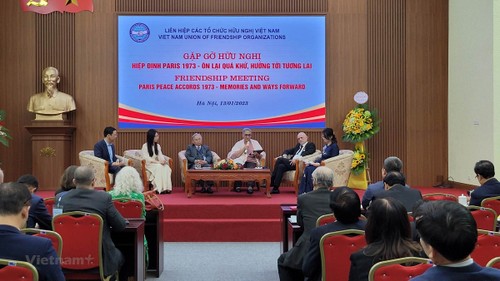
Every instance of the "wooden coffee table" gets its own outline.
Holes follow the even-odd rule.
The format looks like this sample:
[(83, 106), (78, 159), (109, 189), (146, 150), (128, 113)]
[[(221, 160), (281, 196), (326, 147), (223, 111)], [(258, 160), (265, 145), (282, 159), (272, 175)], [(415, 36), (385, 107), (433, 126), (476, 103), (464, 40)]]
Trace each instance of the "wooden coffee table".
[[(203, 169), (191, 169), (186, 171), (186, 175), (185, 182), (187, 193), (187, 197), (189, 198), (192, 196), (194, 187), (190, 184), (192, 180), (216, 181), (261, 181), (266, 180), (266, 194), (268, 198), (271, 198), (270, 189), (270, 184), (271, 173), (269, 169), (254, 169), (232, 170), (225, 170)], [(231, 186), (228, 188), (232, 188)]]

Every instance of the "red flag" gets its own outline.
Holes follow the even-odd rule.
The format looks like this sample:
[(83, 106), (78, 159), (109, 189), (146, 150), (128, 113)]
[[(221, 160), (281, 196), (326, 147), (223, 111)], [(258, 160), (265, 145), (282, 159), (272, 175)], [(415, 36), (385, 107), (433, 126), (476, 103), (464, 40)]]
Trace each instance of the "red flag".
[(20, 5), (22, 10), (26, 12), (33, 12), (42, 14), (46, 14), (51, 13), (57, 11), (62, 13), (64, 12), (77, 13), (83, 11), (89, 11), (93, 12), (93, 0), (19, 0)]

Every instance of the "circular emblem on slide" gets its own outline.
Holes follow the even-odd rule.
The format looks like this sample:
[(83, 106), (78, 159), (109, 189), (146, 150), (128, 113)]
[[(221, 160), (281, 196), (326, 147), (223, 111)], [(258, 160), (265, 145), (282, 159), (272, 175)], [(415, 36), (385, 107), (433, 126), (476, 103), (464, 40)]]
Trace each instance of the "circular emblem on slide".
[(354, 96), (354, 100), (359, 104), (363, 104), (367, 102), (368, 100), (368, 95), (367, 93), (363, 91), (358, 91)]
[(148, 39), (150, 35), (150, 31), (147, 25), (143, 23), (135, 23), (135, 24), (131, 26), (129, 33), (132, 40), (138, 43), (142, 43), (144, 42)]

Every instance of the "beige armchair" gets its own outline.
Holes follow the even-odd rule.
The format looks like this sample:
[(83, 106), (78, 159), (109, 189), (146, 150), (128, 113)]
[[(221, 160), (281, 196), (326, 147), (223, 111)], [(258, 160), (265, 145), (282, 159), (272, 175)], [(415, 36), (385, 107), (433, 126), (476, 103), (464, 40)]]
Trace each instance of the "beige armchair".
[(326, 166), (334, 171), (334, 180), (333, 187), (347, 186), (349, 177), (351, 172), (351, 168), (354, 152), (351, 150), (340, 150), (340, 154), (334, 157), (326, 159), (321, 162), (321, 166)]
[[(143, 182), (144, 190), (150, 190), (150, 183), (149, 176), (150, 178), (150, 173), (146, 168), (146, 162), (143, 157), (142, 154), (142, 150), (126, 150), (123, 155), (125, 159), (129, 160), (129, 165), (135, 168), (138, 172)], [(166, 157), (168, 165), (172, 168), (173, 166), (173, 159), (165, 155), (164, 156)]]
[[(181, 180), (185, 185), (185, 177), (187, 170), (187, 159), (185, 155), (186, 150), (183, 150), (178, 153), (179, 165), (181, 173)], [(220, 159), (219, 155), (216, 152), (212, 151), (211, 150), (212, 153), (213, 163), (216, 163), (221, 160)], [(185, 190), (186, 192), (188, 191), (186, 190)]]
[[(102, 159), (98, 157), (94, 156), (94, 150), (84, 150), (79, 153), (79, 160), (81, 166), (87, 166), (91, 167), (94, 172), (95, 176), (95, 184), (94, 182), (95, 187), (99, 187), (103, 188), (107, 191), (111, 190), (114, 183), (114, 177), (109, 172), (109, 161)], [(121, 156), (115, 155), (119, 160), (120, 162), (124, 162), (127, 166), (129, 164), (128, 160)]]
[[(317, 157), (321, 156), (321, 152), (320, 150), (316, 150), (313, 154), (302, 157), (301, 158), (300, 160), (295, 160), (295, 170), (286, 171), (283, 175), (282, 179), (282, 183), (289, 184), (290, 184), (294, 187), (295, 193), (296, 195), (298, 192), (298, 188), (305, 168), (304, 161), (314, 161)], [(276, 169), (275, 165), (276, 161), (277, 161), (278, 157), (277, 157), (273, 159), (273, 165)]]

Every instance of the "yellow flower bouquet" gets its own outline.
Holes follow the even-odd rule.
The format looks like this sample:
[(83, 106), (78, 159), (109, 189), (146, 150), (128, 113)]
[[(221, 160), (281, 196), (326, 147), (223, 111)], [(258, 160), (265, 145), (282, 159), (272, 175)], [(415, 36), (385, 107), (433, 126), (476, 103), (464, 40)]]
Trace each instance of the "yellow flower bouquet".
[(214, 165), (214, 169), (221, 170), (235, 170), (242, 169), (242, 165), (235, 162), (231, 159), (224, 159), (218, 162)]
[(368, 162), (368, 154), (363, 151), (359, 149), (355, 149), (351, 166), (351, 171), (356, 175), (358, 175), (362, 173), (365, 169)]
[(380, 121), (377, 115), (377, 111), (370, 111), (366, 104), (360, 104), (353, 109), (347, 114), (343, 123), (343, 130), (344, 134), (342, 138), (343, 141), (350, 142), (354, 143), (361, 142), (370, 138), (376, 134), (379, 130), (379, 125)]

